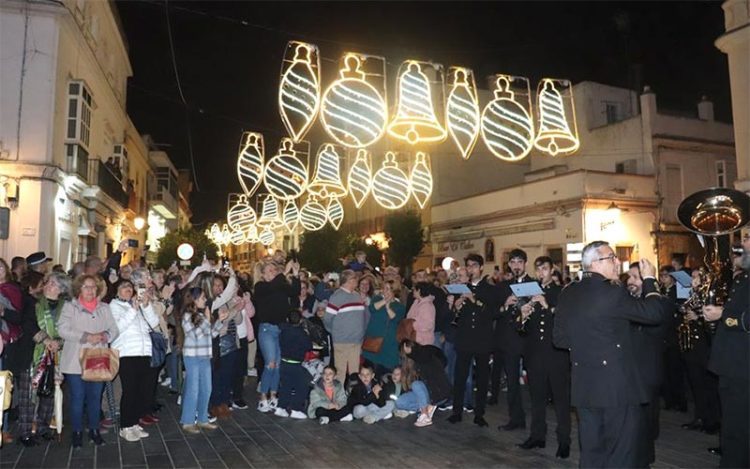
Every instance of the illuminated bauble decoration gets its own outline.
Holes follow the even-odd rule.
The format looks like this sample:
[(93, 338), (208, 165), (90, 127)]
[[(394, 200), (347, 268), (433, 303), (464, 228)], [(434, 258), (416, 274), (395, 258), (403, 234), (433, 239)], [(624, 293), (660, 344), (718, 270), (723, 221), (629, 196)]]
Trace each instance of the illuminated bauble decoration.
[(320, 203), (317, 200), (314, 196), (310, 196), (300, 210), (300, 222), (304, 229), (310, 231), (317, 231), (324, 227), (328, 219), (328, 213), (326, 208)]
[(423, 73), (420, 63), (415, 61), (407, 61), (402, 66), (402, 70), (398, 79), (398, 99), (397, 114), (388, 127), (388, 133), (392, 136), (413, 145), (418, 143), (437, 142), (444, 140), (446, 136), (446, 132), (437, 119), (432, 102), (432, 92), (428, 77)]
[(294, 150), (292, 140), (288, 138), (283, 138), (278, 153), (267, 163), (264, 174), (264, 183), (270, 194), (280, 200), (289, 200), (294, 199), (303, 194), (307, 186), (308, 180), (307, 167), (298, 159)]
[(245, 239), (247, 243), (255, 243), (259, 241), (259, 236), (257, 227), (253, 224), (245, 233)]
[(340, 171), (340, 157), (333, 144), (323, 144), (318, 151), (314, 177), (308, 186), (308, 192), (321, 198), (332, 197), (336, 198), (345, 196), (347, 191), (341, 182)]
[(403, 207), (407, 202), (410, 196), (410, 181), (406, 174), (399, 168), (395, 160), (395, 154), (392, 152), (387, 152), (382, 166), (374, 175), (372, 187), (372, 194), (378, 204), (387, 209), (397, 209)]
[(236, 229), (230, 232), (229, 240), (233, 245), (238, 246), (244, 244), (246, 241), (246, 232)]
[(571, 111), (574, 131), (571, 131), (566, 115), (565, 108), (561, 94), (556, 85), (556, 81), (551, 79), (542, 79), (537, 90), (539, 119), (539, 132), (534, 141), (534, 147), (552, 156), (574, 153), (578, 149), (580, 144), (575, 123), (575, 112), (572, 93), (570, 93)]
[(275, 240), (275, 233), (268, 228), (265, 228), (259, 235), (259, 242), (265, 246), (268, 246), (272, 244)]
[(231, 236), (231, 232), (227, 224), (223, 224), (222, 226), (221, 233), (221, 237), (220, 244), (227, 245), (230, 243)]
[(192, 245), (188, 243), (181, 243), (177, 248), (176, 252), (178, 257), (182, 260), (189, 260), (193, 257), (194, 253), (194, 249)]
[(317, 48), (311, 44), (292, 41), (288, 47), (295, 47), (294, 58), (291, 64), (282, 74), (279, 91), (279, 105), (281, 118), (289, 134), (295, 142), (299, 142), (307, 132), (314, 121), (320, 105), (320, 90), (319, 69)]
[(478, 139), (480, 128), (480, 110), (472, 70), (457, 67), (451, 69), (453, 83), (448, 95), (446, 106), (446, 114), (447, 128), (450, 135), (464, 159), (468, 159)]
[(515, 100), (515, 93), (511, 91), (509, 78), (505, 76), (499, 76), (496, 81), (495, 99), (489, 102), (482, 113), (481, 126), (483, 139), (487, 147), (496, 157), (508, 161), (517, 161), (523, 159), (530, 151), (533, 145), (534, 133), (532, 118), (527, 110)]
[(419, 151), (416, 155), (416, 162), (411, 172), (410, 181), (411, 191), (420, 208), (423, 208), (430, 197), (433, 189), (433, 179), (429, 162), (429, 158), (427, 154)]
[(248, 196), (252, 196), (260, 185), (263, 177), (265, 153), (263, 136), (261, 134), (252, 132), (245, 132), (241, 141), (237, 164), (237, 170), (238, 178), (244, 193)]
[(258, 227), (274, 229), (282, 226), (283, 222), (279, 213), (279, 205), (277, 200), (272, 196), (267, 196), (263, 199), (262, 204), (261, 215), (257, 222)]
[(251, 226), (255, 224), (257, 220), (257, 216), (255, 210), (248, 204), (247, 196), (243, 195), (240, 195), (238, 200), (229, 210), (227, 214), (227, 219), (229, 227), (234, 230), (245, 231)]
[(329, 199), (327, 210), (328, 219), (331, 224), (335, 230), (338, 230), (343, 220), (344, 216), (344, 210), (340, 200), (336, 198)]
[(300, 211), (295, 201), (291, 200), (286, 202), (284, 206), (283, 213), (283, 223), (290, 233), (294, 231), (299, 223), (300, 215)]
[(369, 151), (360, 148), (357, 152), (356, 159), (349, 171), (348, 176), (348, 191), (356, 207), (360, 208), (369, 194), (372, 186), (372, 169), (369, 160)]
[(321, 110), (321, 119), (323, 126), (328, 134), (339, 143), (350, 148), (362, 148), (372, 144), (382, 137), (387, 120), (387, 109), (385, 101), (380, 92), (373, 86), (365, 80), (365, 74), (361, 69), (362, 63), (360, 57), (354, 54), (347, 54), (344, 59), (344, 65), (340, 72), (340, 78), (333, 82), (324, 95)]
[(210, 231), (212, 241), (217, 242), (219, 242), (221, 238), (221, 230), (218, 224), (216, 223), (215, 223), (211, 226)]

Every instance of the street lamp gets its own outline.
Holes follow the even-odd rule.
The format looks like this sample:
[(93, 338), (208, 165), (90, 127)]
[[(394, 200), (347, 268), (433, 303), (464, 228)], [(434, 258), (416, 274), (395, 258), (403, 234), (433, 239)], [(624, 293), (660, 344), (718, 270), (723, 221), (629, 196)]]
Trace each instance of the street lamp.
[(140, 230), (144, 228), (145, 224), (146, 223), (144, 218), (139, 216), (135, 218), (133, 222), (136, 229), (136, 230)]
[(178, 246), (177, 250), (177, 254), (180, 259), (184, 261), (188, 261), (193, 258), (194, 253), (194, 249), (192, 245), (188, 243), (183, 243)]
[(369, 235), (365, 240), (365, 244), (369, 246), (373, 245), (374, 241)]

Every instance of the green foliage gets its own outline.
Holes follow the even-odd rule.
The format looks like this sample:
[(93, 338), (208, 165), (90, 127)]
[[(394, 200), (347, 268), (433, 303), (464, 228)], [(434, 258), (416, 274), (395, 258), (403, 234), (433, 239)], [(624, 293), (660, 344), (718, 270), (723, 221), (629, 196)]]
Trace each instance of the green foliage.
[(349, 255), (353, 255), (360, 250), (366, 253), (367, 261), (373, 268), (378, 267), (382, 267), (382, 251), (376, 242), (370, 245), (367, 244), (363, 238), (354, 234), (350, 234), (345, 237), (343, 245), (341, 249), (343, 256)]
[(342, 265), (340, 259), (340, 247), (345, 237), (343, 233), (334, 229), (328, 225), (321, 230), (310, 232), (305, 232), (300, 239), (300, 247), (299, 258), (301, 265), (315, 273), (320, 272), (337, 271), (341, 269)]
[(419, 214), (412, 210), (389, 214), (385, 219), (385, 234), (389, 241), (389, 247), (387, 253), (392, 264), (397, 266), (406, 274), (405, 277), (409, 274), (414, 261), (421, 251), (426, 242), (423, 235), (423, 231)]
[(205, 234), (201, 231), (192, 228), (187, 230), (178, 230), (169, 232), (159, 240), (159, 249), (157, 253), (156, 267), (166, 269), (175, 261), (179, 262), (176, 251), (178, 246), (183, 243), (188, 243), (192, 245), (194, 249), (194, 255), (191, 261), (191, 266), (196, 267), (202, 262), (204, 251), (209, 258), (216, 258), (217, 246), (207, 238)]

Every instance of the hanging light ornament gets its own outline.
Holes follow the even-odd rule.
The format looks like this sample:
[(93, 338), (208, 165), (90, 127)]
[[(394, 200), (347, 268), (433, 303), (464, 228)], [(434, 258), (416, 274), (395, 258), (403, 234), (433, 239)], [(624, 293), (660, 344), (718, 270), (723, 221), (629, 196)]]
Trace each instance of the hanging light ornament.
[(419, 62), (411, 60), (402, 64), (398, 79), (398, 110), (396, 116), (388, 128), (388, 133), (392, 136), (413, 145), (419, 143), (438, 142), (444, 140), (446, 136), (446, 132), (437, 119), (432, 102), (432, 91), (429, 79), (424, 73)]
[(478, 139), (480, 128), (480, 112), (473, 72), (468, 68), (454, 67), (449, 70), (449, 75), (454, 80), (449, 92), (446, 105), (446, 118), (448, 131), (464, 159), (468, 159)]
[[(487, 147), (496, 157), (508, 161), (518, 161), (524, 158), (530, 151), (533, 145), (534, 131), (533, 121), (528, 110), (516, 100), (514, 92), (510, 90), (511, 80), (518, 79), (504, 75), (498, 75), (495, 83), (496, 87), (494, 93), (495, 99), (488, 103), (482, 114), (481, 125), (483, 139)], [(528, 87), (528, 80), (524, 79)]]
[(324, 227), (328, 219), (328, 213), (326, 207), (319, 203), (314, 195), (310, 195), (300, 211), (300, 222), (304, 229), (310, 231), (317, 231)]
[(327, 133), (340, 144), (352, 148), (362, 148), (372, 144), (382, 137), (387, 120), (387, 108), (385, 100), (379, 91), (372, 85), (366, 81), (366, 75), (362, 68), (362, 61), (368, 57), (348, 52), (343, 59), (343, 67), (340, 71), (340, 78), (333, 82), (324, 94), (321, 109), (321, 121)]
[(410, 182), (407, 176), (398, 166), (396, 162), (396, 155), (392, 152), (387, 152), (382, 166), (374, 175), (372, 186), (372, 193), (377, 203), (387, 209), (397, 209), (403, 207), (408, 201), (410, 194)]
[(283, 222), (279, 213), (278, 201), (272, 195), (267, 195), (262, 202), (262, 206), (261, 215), (257, 222), (258, 227), (265, 228), (275, 229), (282, 226)]
[[(534, 146), (539, 150), (554, 156), (571, 154), (579, 148), (580, 142), (578, 137), (573, 96), (569, 81), (545, 78), (539, 84), (537, 91), (538, 100), (537, 107), (539, 111), (539, 132), (534, 141)], [(570, 112), (573, 130), (570, 128), (562, 96), (557, 87), (558, 85), (567, 88), (567, 94), (570, 100)]]
[(269, 192), (275, 197), (280, 200), (289, 200), (294, 199), (303, 194), (307, 186), (308, 180), (308, 174), (306, 166), (297, 158), (293, 141), (288, 138), (282, 138), (278, 152), (268, 163), (265, 169), (264, 178), (265, 185)]
[(360, 208), (371, 191), (372, 183), (372, 170), (369, 159), (370, 153), (364, 149), (358, 149), (356, 159), (349, 171), (348, 176), (348, 191), (351, 196), (356, 208)]
[(243, 230), (235, 229), (230, 232), (229, 240), (233, 245), (238, 246), (244, 244), (246, 241), (246, 234)]
[(245, 231), (251, 226), (255, 224), (257, 220), (257, 216), (255, 210), (248, 204), (247, 196), (243, 194), (239, 196), (238, 200), (229, 210), (227, 214), (227, 219), (229, 227), (234, 230)]
[(248, 228), (249, 229), (245, 232), (245, 236), (246, 242), (251, 244), (255, 243), (259, 241), (259, 237), (258, 233), (257, 226), (253, 225)]
[(231, 233), (229, 229), (227, 224), (226, 223), (222, 225), (221, 234), (220, 244), (224, 245), (228, 245), (230, 242), (231, 237)]
[(433, 179), (429, 162), (429, 155), (422, 152), (417, 152), (415, 164), (411, 172), (410, 181), (411, 191), (420, 208), (423, 208), (430, 197), (433, 189)]
[(336, 231), (338, 230), (342, 223), (344, 216), (344, 210), (342, 205), (339, 199), (335, 198), (330, 198), (327, 209), (327, 216), (330, 223)]
[(211, 227), (210, 229), (211, 237), (212, 241), (216, 242), (216, 241), (220, 240), (221, 234), (221, 230), (218, 224), (214, 223)]
[(262, 134), (253, 132), (245, 132), (242, 137), (237, 162), (237, 174), (244, 193), (248, 196), (252, 196), (259, 186), (263, 177), (264, 163), (264, 142)]
[(285, 226), (290, 233), (294, 232), (298, 224), (299, 224), (300, 212), (295, 201), (291, 200), (286, 202), (283, 211), (283, 222)]
[(273, 231), (271, 231), (267, 226), (259, 235), (259, 240), (264, 246), (268, 246), (272, 244), (275, 240), (275, 235)]
[(318, 152), (314, 177), (308, 186), (308, 192), (321, 198), (332, 197), (336, 198), (345, 196), (347, 191), (341, 183), (340, 170), (340, 157), (336, 150), (335, 146), (331, 144), (325, 144), (320, 147)]
[(286, 49), (294, 49), (294, 57), (291, 64), (282, 73), (279, 90), (279, 107), (282, 120), (289, 134), (295, 142), (299, 142), (310, 128), (318, 112), (320, 103), (319, 54), (316, 45), (294, 41), (290, 41)]

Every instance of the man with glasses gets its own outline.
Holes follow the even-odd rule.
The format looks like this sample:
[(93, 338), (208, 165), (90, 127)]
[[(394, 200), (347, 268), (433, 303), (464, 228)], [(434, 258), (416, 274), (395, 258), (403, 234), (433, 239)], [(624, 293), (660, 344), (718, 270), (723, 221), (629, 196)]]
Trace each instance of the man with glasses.
[(579, 420), (580, 467), (644, 467), (648, 465), (645, 405), (650, 397), (638, 360), (634, 324), (658, 325), (664, 322), (668, 313), (657, 290), (654, 266), (646, 259), (641, 260), (640, 267), (643, 280), (643, 298), (635, 298), (617, 283), (621, 264), (607, 242), (595, 241), (585, 246), (582, 253), (583, 276), (580, 282), (572, 283), (561, 292), (555, 314), (553, 341), (556, 346), (570, 350), (572, 366), (571, 404), (577, 408)]

